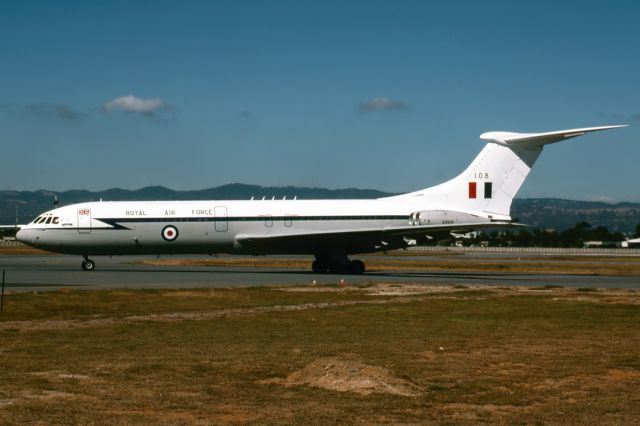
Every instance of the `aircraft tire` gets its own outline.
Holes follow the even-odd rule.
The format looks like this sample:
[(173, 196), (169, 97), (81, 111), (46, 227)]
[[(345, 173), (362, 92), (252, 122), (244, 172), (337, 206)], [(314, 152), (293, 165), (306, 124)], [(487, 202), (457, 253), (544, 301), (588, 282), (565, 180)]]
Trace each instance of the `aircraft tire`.
[(314, 260), (312, 263), (311, 268), (314, 273), (325, 273), (327, 269), (322, 263), (317, 260)]
[(81, 265), (82, 269), (88, 271), (93, 271), (95, 268), (95, 262), (89, 259), (85, 260), (84, 260)]
[(360, 260), (352, 260), (349, 265), (349, 271), (351, 274), (358, 275), (362, 275), (365, 271), (365, 263)]

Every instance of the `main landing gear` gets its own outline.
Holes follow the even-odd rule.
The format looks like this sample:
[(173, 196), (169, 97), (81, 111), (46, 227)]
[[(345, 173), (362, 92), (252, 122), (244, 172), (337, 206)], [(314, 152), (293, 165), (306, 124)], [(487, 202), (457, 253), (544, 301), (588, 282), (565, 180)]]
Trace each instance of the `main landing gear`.
[(82, 269), (86, 271), (93, 271), (95, 268), (95, 262), (87, 257), (88, 256), (84, 256), (84, 259), (82, 263), (81, 264)]
[(347, 256), (320, 256), (316, 255), (316, 259), (312, 263), (311, 269), (315, 273), (336, 273), (343, 274), (360, 275), (365, 272), (365, 264), (360, 260), (349, 260)]

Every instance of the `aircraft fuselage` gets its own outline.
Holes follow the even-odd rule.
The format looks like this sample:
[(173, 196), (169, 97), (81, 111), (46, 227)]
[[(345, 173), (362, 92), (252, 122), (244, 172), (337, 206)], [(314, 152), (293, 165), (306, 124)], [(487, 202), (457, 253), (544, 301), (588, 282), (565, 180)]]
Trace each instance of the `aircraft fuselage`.
[[(407, 225), (412, 209), (407, 203), (390, 203), (379, 200), (254, 200), (246, 201), (99, 202), (85, 203), (58, 208), (42, 215), (57, 218), (56, 223), (43, 223), (32, 223), (20, 231), (20, 241), (43, 249), (62, 253), (85, 255), (233, 253), (254, 254), (280, 253), (285, 254), (315, 254), (319, 248), (297, 243), (287, 247), (262, 250), (244, 245), (236, 238), (241, 235), (291, 235), (317, 232), (391, 227)], [(359, 244), (355, 238), (353, 243), (345, 249), (345, 253), (376, 251), (375, 246), (369, 243)]]
[(27, 244), (47, 250), (84, 256), (83, 269), (94, 270), (95, 264), (88, 255), (232, 253), (253, 254), (313, 254), (316, 259), (311, 266), (314, 272), (364, 272), (364, 262), (348, 259), (349, 254), (401, 248), (426, 242), (433, 233), (468, 231), (501, 226), (513, 226), (510, 215), (511, 204), (545, 145), (590, 133), (624, 126), (602, 126), (538, 133), (489, 132), (480, 136), (488, 143), (462, 173), (442, 184), (405, 194), (373, 200), (258, 200), (244, 201), (98, 202), (70, 205), (44, 213), (17, 233), (16, 238)]

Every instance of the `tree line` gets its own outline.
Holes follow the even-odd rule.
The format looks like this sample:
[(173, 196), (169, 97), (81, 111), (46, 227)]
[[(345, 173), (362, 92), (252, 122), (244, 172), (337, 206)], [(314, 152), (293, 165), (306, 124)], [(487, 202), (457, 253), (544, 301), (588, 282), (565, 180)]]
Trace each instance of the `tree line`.
[[(563, 247), (567, 248), (582, 247), (589, 241), (599, 241), (613, 245), (626, 240), (627, 236), (619, 232), (612, 232), (602, 225), (594, 227), (587, 222), (580, 222), (569, 228), (561, 231), (540, 229), (525, 229), (502, 231), (481, 231), (468, 238), (461, 239), (463, 245), (471, 245), (501, 247)], [(455, 243), (455, 239), (452, 237), (433, 241), (436, 245), (450, 245)], [(635, 232), (630, 238), (640, 238), (640, 224), (635, 226)]]

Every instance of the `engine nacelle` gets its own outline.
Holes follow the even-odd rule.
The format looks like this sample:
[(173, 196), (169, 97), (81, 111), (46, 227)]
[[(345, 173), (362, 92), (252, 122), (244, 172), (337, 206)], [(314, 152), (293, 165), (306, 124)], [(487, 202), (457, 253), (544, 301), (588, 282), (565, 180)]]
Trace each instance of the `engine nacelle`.
[(413, 226), (428, 225), (448, 225), (470, 223), (476, 223), (484, 220), (489, 221), (488, 219), (471, 214), (454, 211), (442, 210), (427, 210), (423, 211), (412, 212), (409, 219), (409, 224)]

